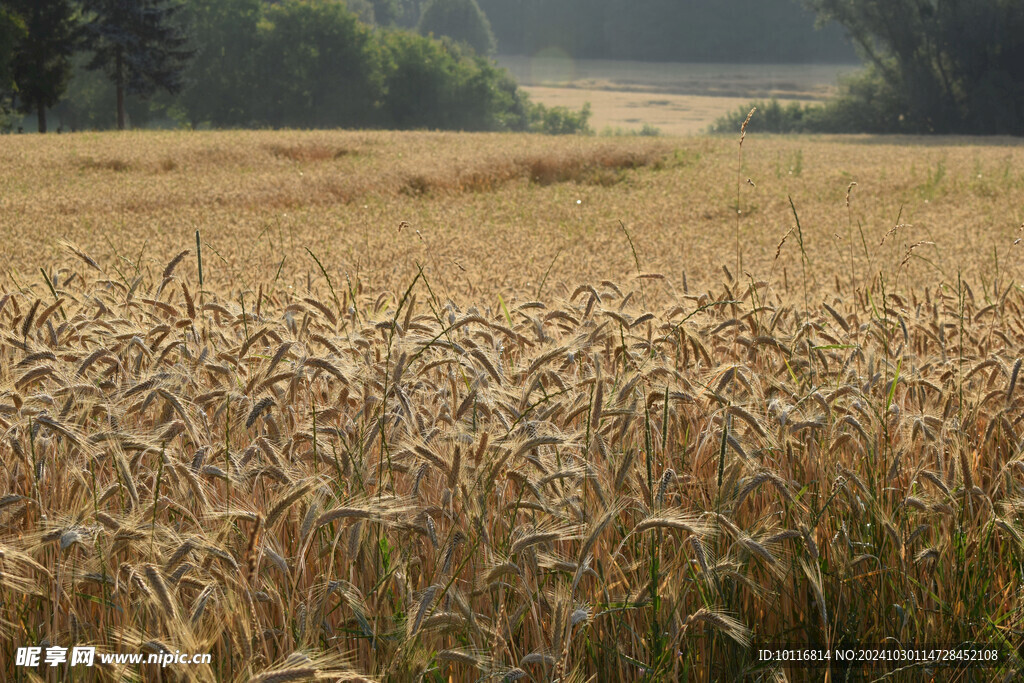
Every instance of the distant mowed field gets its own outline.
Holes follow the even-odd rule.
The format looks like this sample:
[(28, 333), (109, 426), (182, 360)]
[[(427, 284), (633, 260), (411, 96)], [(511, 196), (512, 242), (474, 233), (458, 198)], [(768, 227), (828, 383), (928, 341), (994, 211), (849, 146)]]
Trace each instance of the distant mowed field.
[(560, 106), (578, 109), (588, 102), (592, 112), (591, 125), (598, 132), (608, 130), (637, 131), (648, 125), (667, 135), (692, 135), (704, 133), (719, 117), (755, 100), (779, 99), (784, 102), (810, 103), (822, 100), (835, 92), (839, 78), (856, 70), (858, 65), (838, 64), (774, 64), (665, 63), (601, 60), (576, 60), (558, 52), (544, 52), (534, 57), (504, 56), (498, 58), (499, 65), (508, 70), (533, 100), (548, 106)]
[[(776, 137), (604, 138), (485, 134), (269, 131), (5, 136), (0, 145), (0, 674), (4, 680), (347, 681), (1015, 680), (1022, 672), (1020, 620), (1024, 558), (1023, 291), (1024, 145), (1014, 140)], [(96, 647), (96, 667), (28, 663), (17, 647)], [(165, 666), (105, 661), (116, 652), (166, 655)], [(873, 653), (871, 664), (837, 660), (846, 650)], [(209, 655), (209, 663), (188, 664), (171, 654)], [(952, 647), (941, 668), (934, 652)]]

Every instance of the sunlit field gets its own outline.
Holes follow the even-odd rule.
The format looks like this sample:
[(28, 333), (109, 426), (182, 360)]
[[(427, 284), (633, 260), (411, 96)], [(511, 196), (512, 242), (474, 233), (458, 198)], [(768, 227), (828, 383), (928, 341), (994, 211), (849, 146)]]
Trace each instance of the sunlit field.
[(735, 110), (755, 100), (779, 99), (784, 105), (791, 102), (814, 103), (835, 94), (837, 79), (854, 71), (857, 66), (838, 64), (686, 64), (583, 59), (577, 60), (554, 50), (533, 57), (501, 56), (498, 63), (510, 71), (532, 100), (548, 106), (561, 106), (577, 109), (588, 103), (592, 110), (591, 127), (598, 132), (640, 131), (646, 125), (666, 135), (690, 135), (703, 133), (725, 112)]
[[(211, 666), (100, 666), (88, 674), (106, 680), (576, 680), (1013, 680), (1020, 670), (1024, 486), (1022, 416), (1024, 145), (1005, 139), (738, 137), (624, 138), (361, 132), (114, 133), (4, 138), (0, 153), (0, 623), (3, 676), (49, 680), (50, 670), (14, 667), (18, 645), (94, 646), (98, 652), (210, 652)], [(939, 668), (929, 661), (777, 668), (755, 654), (765, 644), (828, 648), (950, 646), (974, 642), (999, 659)]]

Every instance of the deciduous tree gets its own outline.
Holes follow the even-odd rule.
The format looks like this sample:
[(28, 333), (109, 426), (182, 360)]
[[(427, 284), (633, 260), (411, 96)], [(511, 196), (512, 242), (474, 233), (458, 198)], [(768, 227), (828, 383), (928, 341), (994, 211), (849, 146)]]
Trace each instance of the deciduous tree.
[(804, 0), (823, 19), (835, 20), (845, 27), (872, 66), (882, 91), (871, 89), (871, 98), (896, 104), (887, 115), (908, 129), (920, 132), (1011, 133), (1024, 134), (1024, 2), (1012, 0)]
[(193, 126), (204, 123), (219, 127), (252, 125), (255, 100), (256, 62), (260, 44), (258, 29), (262, 14), (262, 0), (186, 0), (186, 10), (192, 42), (196, 47), (196, 53), (186, 72), (186, 86), (181, 95), (181, 101)]
[(486, 17), (475, 0), (432, 0), (424, 7), (419, 24), (419, 32), (424, 35), (433, 34), (438, 37), (446, 36), (469, 45), (480, 55), (490, 55), (496, 50), (496, 42), (491, 27)]
[(0, 7), (0, 94), (7, 95), (13, 93), (14, 85), (12, 67), (16, 43), (24, 36), (25, 30), (24, 21), (8, 7)]
[(257, 75), (260, 85), (258, 110), (260, 120), (275, 126), (324, 127), (372, 125), (379, 101), (383, 93), (380, 47), (371, 28), (360, 22), (344, 3), (333, 0), (286, 0), (280, 4), (267, 6), (260, 27), (260, 51), (257, 61)]

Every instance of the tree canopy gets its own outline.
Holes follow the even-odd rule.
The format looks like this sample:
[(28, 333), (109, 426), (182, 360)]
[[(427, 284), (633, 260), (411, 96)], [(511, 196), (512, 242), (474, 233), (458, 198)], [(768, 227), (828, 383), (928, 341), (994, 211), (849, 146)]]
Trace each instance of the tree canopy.
[(371, 124), (381, 88), (380, 50), (369, 27), (361, 22), (342, 4), (328, 0), (286, 0), (281, 4), (269, 6), (260, 25), (257, 77), (263, 91), (257, 113), (260, 119), (273, 126), (328, 127), (343, 121), (348, 125), (366, 126)]
[(496, 50), (496, 41), (488, 20), (475, 0), (431, 0), (423, 9), (418, 28), (420, 33), (425, 35), (446, 36), (469, 45), (480, 55), (490, 55)]
[(195, 125), (205, 121), (215, 126), (243, 125), (254, 120), (252, 83), (260, 42), (259, 25), (262, 18), (263, 0), (189, 0), (185, 8), (184, 16), (191, 29), (191, 45), (195, 46), (195, 54), (184, 75), (186, 86), (180, 97), (180, 102), (187, 114), (189, 122)]
[(24, 22), (19, 15), (7, 7), (0, 7), (0, 92), (9, 92), (13, 90), (13, 73), (12, 64), (14, 56), (15, 46), (24, 34), (25, 30)]
[(499, 53), (532, 55), (544, 50), (558, 50), (573, 58), (689, 62), (846, 63), (856, 60), (856, 55), (838, 26), (831, 24), (815, 30), (815, 17), (795, 0), (636, 0), (627, 3), (621, 0), (478, 0), (496, 35)]
[(84, 0), (84, 8), (90, 18), (85, 26), (86, 43), (92, 54), (87, 69), (104, 71), (115, 86), (117, 94), (117, 120), (119, 130), (125, 127), (124, 93), (148, 97), (160, 89), (175, 95), (183, 85), (182, 75), (191, 52), (184, 47), (188, 40), (182, 27), (176, 21), (182, 5), (166, 0)]
[[(45, 128), (46, 109), (59, 99), (54, 114), (67, 126), (146, 125), (331, 127), (335, 126), (460, 128), (478, 130), (579, 130), (587, 128), (587, 115), (531, 105), (509, 76), (488, 59), (497, 46), (505, 54), (551, 50), (579, 58), (741, 60), (848, 59), (835, 33), (814, 37), (811, 14), (793, 0), (639, 0), (630, 4), (615, 0), (1, 0), (0, 5), (0, 90), (19, 93), (14, 102), (36, 101), (37, 117)], [(24, 39), (27, 12), (48, 5), (74, 8), (74, 21), (85, 37), (81, 51), (60, 63), (74, 72), (65, 95), (41, 99), (13, 81), (15, 45)], [(64, 93), (63, 81), (54, 77), (47, 91)], [(63, 48), (74, 43), (48, 32)]]
[(863, 106), (873, 102), (883, 108), (892, 128), (915, 132), (1024, 134), (1024, 4), (1018, 0), (973, 0), (969, 2), (946, 2), (932, 0), (804, 0), (822, 19), (835, 21), (845, 27), (871, 66), (871, 72), (859, 81), (851, 95)]
[(17, 108), (20, 112), (36, 114), (39, 132), (45, 133), (47, 129), (46, 109), (56, 104), (64, 94), (71, 75), (71, 58), (77, 43), (76, 9), (69, 0), (7, 0), (10, 10), (20, 18), (21, 32), (13, 42), (9, 66), (13, 87), (17, 94)]
[[(163, 53), (139, 40), (128, 40), (139, 28), (115, 12), (99, 13), (99, 3), (109, 3), (104, 9), (121, 10), (128, 0), (87, 0), (93, 9), (88, 13), (91, 57), (75, 56), (76, 75), (56, 112), (63, 122), (74, 127), (107, 127), (112, 122), (105, 103), (117, 97), (118, 125), (161, 124), (222, 127), (304, 127), (431, 128), (473, 130), (537, 130), (551, 132), (577, 132), (587, 129), (586, 119), (560, 107), (549, 111), (531, 103), (507, 73), (463, 43), (447, 37), (437, 39), (402, 30), (368, 25), (353, 10), (370, 10), (375, 17), (391, 15), (397, 21), (406, 7), (404, 0), (183, 0), (182, 11), (164, 14), (159, 23), (169, 36)], [(194, 53), (189, 61), (164, 59), (168, 50), (179, 55)], [(158, 0), (146, 0), (157, 10), (178, 7)], [(188, 27), (188, 44), (181, 43), (182, 27)], [(133, 47), (139, 47), (140, 55), (128, 54)], [(158, 87), (163, 93), (146, 99)], [(137, 64), (150, 69), (132, 71)], [(169, 63), (174, 72), (161, 71)]]

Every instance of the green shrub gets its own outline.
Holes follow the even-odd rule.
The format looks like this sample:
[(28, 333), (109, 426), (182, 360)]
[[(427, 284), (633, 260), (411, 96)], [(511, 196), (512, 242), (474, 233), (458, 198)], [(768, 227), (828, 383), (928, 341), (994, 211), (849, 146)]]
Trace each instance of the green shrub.
[(751, 102), (721, 117), (711, 126), (710, 132), (729, 134), (738, 132), (752, 106), (758, 108), (748, 125), (747, 132), (776, 133), (869, 133), (873, 134), (926, 132), (912, 124), (906, 101), (900, 93), (895, 92), (873, 67), (842, 80), (837, 97), (820, 104), (802, 104), (794, 102), (784, 105), (777, 100)]
[(506, 72), (498, 68), (488, 59), (465, 53), (459, 45), (449, 40), (438, 41), (404, 32), (397, 31), (381, 34), (386, 58), (384, 66), (384, 91), (380, 122), (388, 127), (450, 129), (485, 131), (522, 130), (526, 128), (528, 105), (525, 96)]
[(590, 103), (585, 103), (579, 112), (562, 106), (548, 107), (539, 103), (530, 105), (529, 116), (529, 131), (554, 135), (583, 134), (594, 134), (589, 124), (589, 120), (592, 114)]
[(603, 137), (659, 137), (662, 133), (661, 129), (646, 122), (640, 129), (625, 128), (617, 126), (615, 127), (607, 126), (600, 131), (599, 135)]
[(711, 127), (711, 132), (729, 134), (738, 132), (751, 109), (756, 106), (757, 111), (750, 121), (747, 128), (748, 132), (777, 133), (811, 132), (811, 128), (816, 122), (822, 108), (818, 105), (802, 105), (794, 101), (786, 105), (780, 104), (778, 100), (773, 99), (769, 101), (755, 101), (719, 118)]

